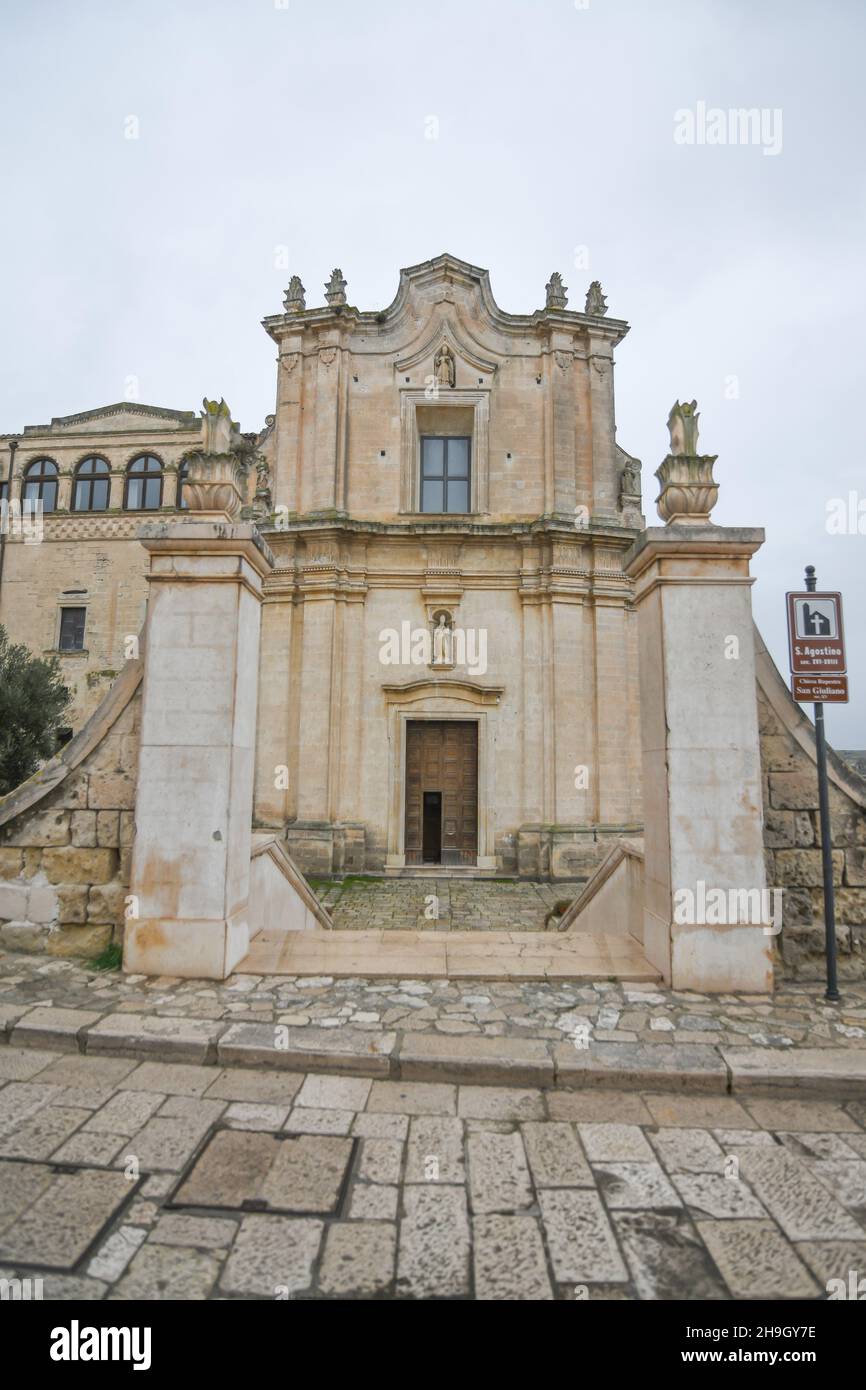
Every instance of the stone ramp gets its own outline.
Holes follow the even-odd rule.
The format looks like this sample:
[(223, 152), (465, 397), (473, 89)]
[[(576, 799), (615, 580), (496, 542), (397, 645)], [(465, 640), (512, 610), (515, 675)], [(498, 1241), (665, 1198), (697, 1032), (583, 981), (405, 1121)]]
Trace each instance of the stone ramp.
[(459, 932), (382, 930), (377, 931), (299, 932), (266, 930), (258, 934), (237, 971), (258, 975), (300, 975), (381, 978), (511, 980), (618, 980), (636, 982), (657, 982), (661, 976), (645, 959), (641, 946), (633, 937), (590, 933), (463, 931)]
[(310, 878), (309, 882), (332, 919), (334, 928), (340, 931), (535, 932), (546, 931), (546, 919), (556, 904), (573, 900), (584, 888), (584, 880), (551, 883), (528, 880), (475, 879), (444, 874), (407, 875), (396, 878), (351, 875), (342, 880)]

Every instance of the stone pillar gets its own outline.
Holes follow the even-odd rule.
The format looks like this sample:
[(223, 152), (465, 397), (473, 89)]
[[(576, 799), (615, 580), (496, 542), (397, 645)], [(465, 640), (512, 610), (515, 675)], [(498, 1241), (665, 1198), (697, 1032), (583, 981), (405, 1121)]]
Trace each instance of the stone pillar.
[(123, 966), (129, 972), (224, 979), (248, 951), (248, 902), (262, 581), (274, 561), (252, 523), (231, 524), (216, 511), (200, 512), (181, 522), (145, 526), (139, 534), (150, 558), (141, 737), (130, 892), (136, 900), (137, 915), (127, 923)]
[[(644, 530), (626, 556), (625, 570), (634, 580), (639, 631), (641, 724), (645, 841), (644, 950), (675, 990), (765, 992), (772, 987), (771, 937), (763, 928), (768, 916), (763, 844), (761, 778), (749, 562), (765, 537), (760, 529), (717, 527), (708, 518), (718, 490), (712, 479), (712, 457), (696, 455), (696, 416), (693, 405), (673, 410), (672, 451), (656, 474), (663, 486), (658, 509), (668, 525)], [(688, 437), (680, 437), (685, 416)]]

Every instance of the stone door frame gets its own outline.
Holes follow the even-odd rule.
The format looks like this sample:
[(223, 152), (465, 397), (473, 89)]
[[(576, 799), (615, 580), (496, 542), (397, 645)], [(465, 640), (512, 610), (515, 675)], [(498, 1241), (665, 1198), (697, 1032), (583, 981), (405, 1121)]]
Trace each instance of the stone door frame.
[[(476, 870), (489, 872), (496, 869), (493, 815), (495, 803), (495, 749), (498, 707), (503, 693), (501, 688), (483, 687), (474, 682), (458, 680), (419, 680), (404, 686), (383, 686), (387, 706), (388, 760), (388, 811), (386, 872), (407, 871), (405, 856), (406, 773), (407, 726), (409, 722), (477, 722), (478, 781)], [(418, 866), (409, 866), (409, 870), (417, 872)]]

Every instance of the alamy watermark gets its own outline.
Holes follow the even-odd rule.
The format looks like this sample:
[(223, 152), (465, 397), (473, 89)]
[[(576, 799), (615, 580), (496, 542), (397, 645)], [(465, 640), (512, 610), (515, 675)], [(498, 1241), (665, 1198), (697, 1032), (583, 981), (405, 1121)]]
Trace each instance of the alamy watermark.
[(778, 108), (730, 108), (710, 107), (702, 100), (696, 103), (695, 109), (681, 108), (674, 112), (674, 142), (680, 145), (701, 146), (751, 145), (761, 147), (763, 156), (776, 156), (782, 151), (782, 110)]
[(782, 928), (782, 914), (783, 888), (712, 888), (700, 879), (693, 888), (680, 888), (674, 891), (673, 921), (679, 925), (761, 925), (766, 935), (778, 935)]

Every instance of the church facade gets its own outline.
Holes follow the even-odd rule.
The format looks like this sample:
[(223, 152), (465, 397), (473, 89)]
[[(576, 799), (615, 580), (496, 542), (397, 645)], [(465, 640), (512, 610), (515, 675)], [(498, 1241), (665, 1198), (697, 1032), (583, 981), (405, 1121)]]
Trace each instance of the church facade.
[(183, 511), (188, 461), (214, 449), (206, 441), (216, 426), (240, 487), (239, 516), (254, 520), (275, 558), (262, 595), (253, 825), (277, 831), (305, 872), (461, 873), (574, 879), (586, 877), (614, 840), (641, 831), (639, 702), (634, 588), (622, 560), (641, 528), (640, 465), (616, 443), (612, 355), (628, 331), (593, 284), (582, 312), (570, 309), (560, 276), (553, 274), (536, 313), (516, 316), (496, 305), (487, 272), (445, 255), (401, 272), (396, 298), (380, 312), (352, 307), (344, 278), (335, 270), (320, 306), (308, 308), (301, 280), (293, 276), (282, 311), (263, 322), (277, 349), (275, 410), (259, 433), (242, 434), (222, 403), (207, 402), (200, 415), (125, 402), (0, 438), (0, 468), (8, 517), (0, 582), (0, 618), (12, 639), (57, 654), (74, 697), (69, 725), (80, 728), (135, 650), (147, 605), (146, 555), (137, 537), (142, 523)]

